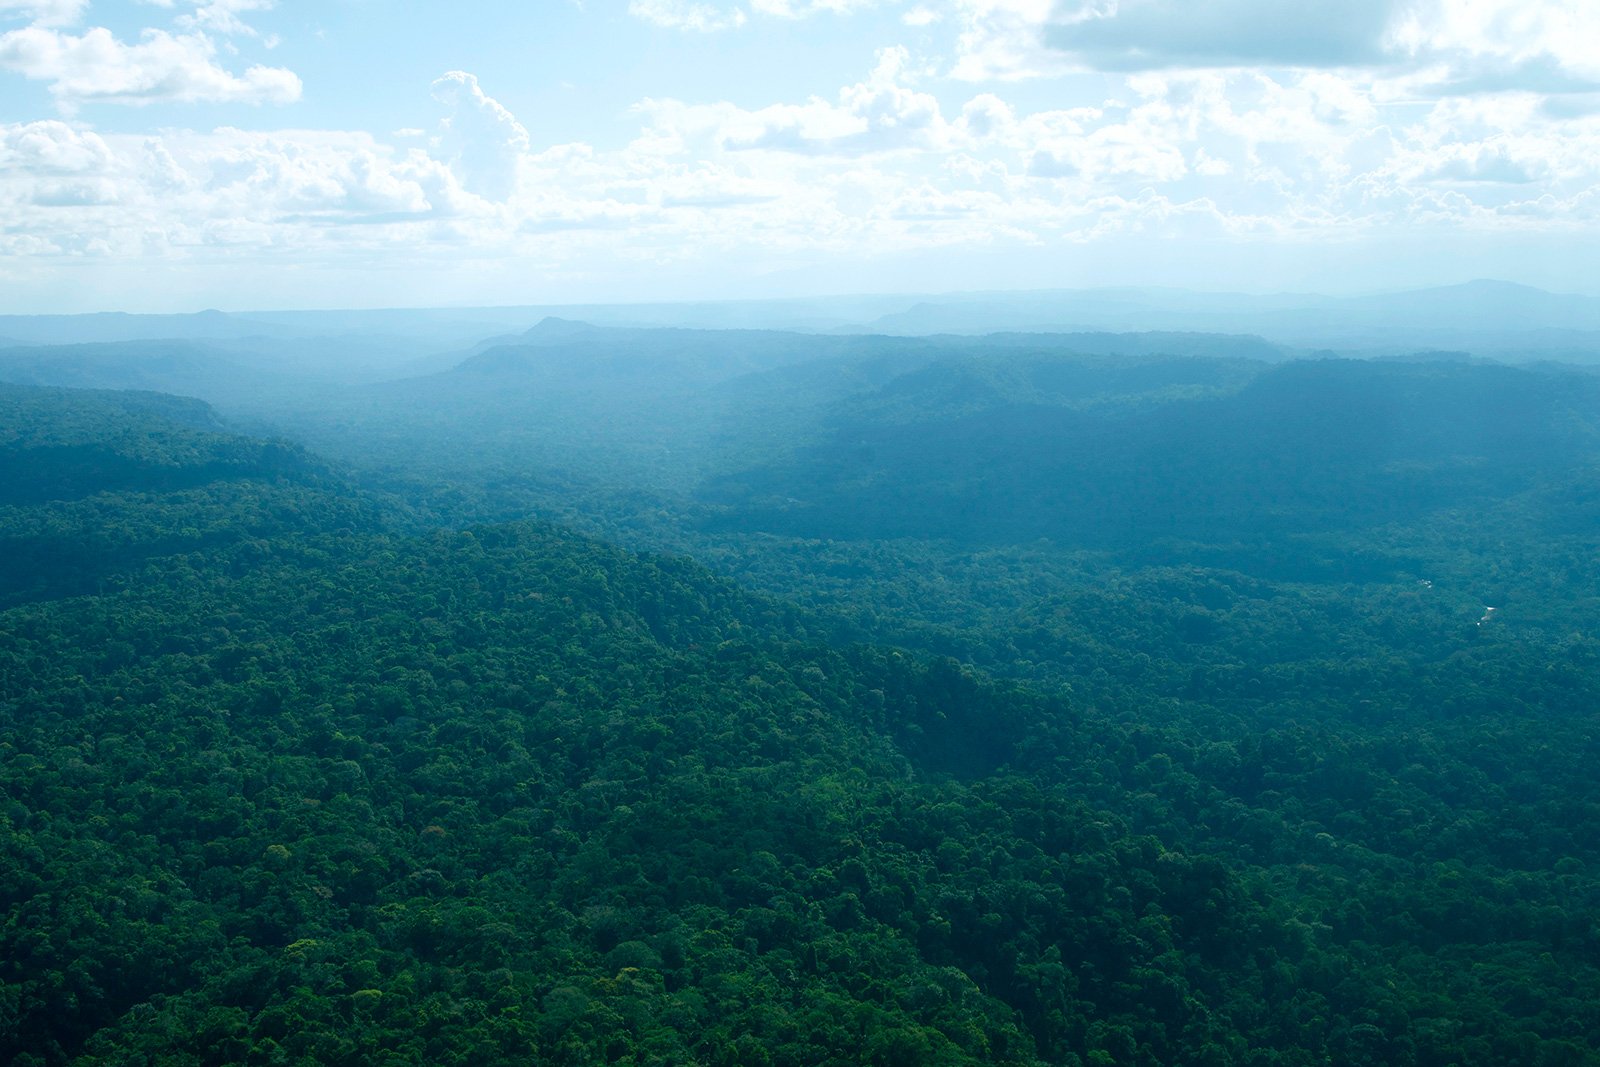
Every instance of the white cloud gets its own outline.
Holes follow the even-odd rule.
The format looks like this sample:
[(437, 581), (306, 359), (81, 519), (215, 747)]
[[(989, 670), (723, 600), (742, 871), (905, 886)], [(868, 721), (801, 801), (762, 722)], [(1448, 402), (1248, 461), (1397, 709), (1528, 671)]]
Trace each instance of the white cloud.
[(1208, 177), (1216, 178), (1225, 177), (1233, 172), (1233, 167), (1224, 160), (1214, 158), (1202, 147), (1196, 149), (1193, 167), (1195, 173)]
[(752, 10), (759, 13), (789, 19), (807, 18), (821, 13), (846, 14), (875, 5), (879, 0), (750, 0)]
[(1483, 182), (1524, 184), (1536, 181), (1538, 173), (1544, 170), (1541, 160), (1518, 159), (1514, 147), (1501, 144), (1478, 144), (1466, 146), (1456, 146), (1422, 177), (1432, 181), (1457, 182)]
[(47, 120), (0, 128), (0, 173), (61, 175), (104, 172), (113, 157), (104, 140), (93, 132), (78, 130), (63, 122)]
[(436, 80), (431, 87), (435, 100), (449, 109), (449, 113), (440, 123), (441, 132), (433, 145), (440, 155), (459, 170), (465, 186), (494, 200), (504, 200), (516, 189), (521, 161), (531, 147), (528, 132), (509, 110), (484, 93), (474, 74), (454, 70)]
[(1600, 117), (1551, 118), (1533, 95), (1498, 93), (1395, 100), (1392, 83), (1350, 70), (1171, 70), (1094, 78), (1111, 95), (1062, 94), (1081, 105), (1030, 110), (1003, 90), (944, 96), (906, 49), (889, 48), (864, 78), (827, 95), (744, 108), (729, 102), (646, 101), (637, 108), (638, 136), (618, 146), (544, 145), (469, 73), (452, 71), (431, 86), (443, 120), (426, 133), (422, 121), (383, 137), (351, 131), (167, 131), (157, 137), (113, 135), (62, 121), (0, 127), (0, 244), (10, 256), (108, 258), (151, 264), (207, 256), (282, 263), (513, 260), (563, 272), (645, 271), (732, 262), (749, 265), (993, 248), (1126, 247), (1126, 242), (1318, 242), (1384, 234), (1591, 232), (1600, 220)]
[(1392, 30), (1392, 44), (1409, 56), (1423, 59), (1450, 56), (1486, 57), (1518, 64), (1545, 59), (1552, 60), (1556, 68), (1587, 79), (1600, 79), (1600, 6), (1588, 0), (1442, 0), (1430, 0), (1408, 11)]
[(957, 59), (951, 73), (955, 79), (970, 81), (1010, 80), (1062, 73), (1071, 67), (1061, 55), (1043, 45), (1043, 33), (1056, 6), (1055, 0), (952, 0), (960, 29), (957, 41)]
[(50, 91), (65, 107), (88, 102), (143, 104), (159, 101), (282, 104), (298, 100), (302, 89), (300, 79), (290, 70), (254, 65), (237, 75), (216, 63), (216, 46), (204, 35), (147, 30), (137, 44), (120, 42), (105, 28), (92, 28), (77, 36), (38, 25), (0, 34), (0, 67), (49, 84)]
[(742, 109), (731, 104), (689, 105), (676, 101), (647, 101), (639, 108), (653, 120), (651, 135), (669, 144), (701, 143), (722, 150), (761, 150), (832, 156), (847, 156), (904, 149), (929, 149), (947, 142), (949, 129), (936, 98), (905, 86), (910, 58), (904, 47), (880, 49), (872, 72), (866, 80), (840, 90), (836, 103), (815, 96), (802, 104), (779, 104), (757, 109)]
[(964, 105), (961, 120), (966, 131), (974, 137), (981, 139), (1000, 137), (1016, 127), (1016, 116), (1010, 105), (994, 94), (986, 93), (975, 97)]
[(631, 0), (628, 10), (630, 14), (649, 23), (665, 28), (703, 32), (713, 32), (743, 26), (747, 17), (741, 8), (725, 8), (692, 0)]
[(119, 201), (116, 184), (100, 178), (83, 180), (50, 180), (39, 183), (34, 189), (31, 202), (35, 206), (49, 208), (93, 207), (116, 205)]
[(142, 156), (134, 157), (130, 151), (130, 159), (135, 172), (148, 188), (158, 194), (162, 192), (173, 193), (191, 190), (196, 186), (196, 179), (174, 157), (160, 137), (153, 137), (144, 142)]
[[(702, 0), (631, 0), (627, 11), (635, 17), (663, 28), (707, 33), (739, 28), (749, 23), (749, 15), (744, 8), (734, 4), (709, 3)], [(788, 20), (799, 20), (822, 14), (846, 15), (858, 10), (875, 6), (884, 0), (749, 0), (749, 13)]]
[(34, 255), (103, 255), (149, 264), (188, 256), (201, 249), (231, 249), (254, 254), (378, 247), (397, 240), (415, 241), (455, 224), (490, 226), (494, 208), (463, 189), (449, 166), (420, 150), (399, 150), (360, 133), (346, 131), (261, 133), (224, 128), (209, 132), (171, 131), (159, 137), (103, 136), (56, 121), (0, 127), (0, 206), (14, 235), (27, 235)]
[(242, 19), (242, 15), (251, 12), (269, 10), (275, 6), (275, 0), (203, 0), (193, 12), (177, 17), (177, 25), (186, 30), (203, 33), (209, 32), (227, 36), (258, 36), (257, 31)]
[(0, 0), (0, 17), (18, 14), (34, 24), (50, 27), (70, 26), (77, 23), (90, 0)]

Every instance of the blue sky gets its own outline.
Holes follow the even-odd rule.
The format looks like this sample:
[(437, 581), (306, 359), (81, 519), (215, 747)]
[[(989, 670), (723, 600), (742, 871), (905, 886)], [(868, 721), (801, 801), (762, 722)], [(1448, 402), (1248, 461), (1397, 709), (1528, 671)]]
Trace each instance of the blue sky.
[(1358, 291), (1499, 277), (1566, 291), (1600, 293), (1600, 5), (1590, 0), (546, 0), (450, 6), (415, 0), (0, 0), (0, 308), (3, 312), (530, 303), (810, 295), (825, 293), (1145, 284), (1209, 289)]

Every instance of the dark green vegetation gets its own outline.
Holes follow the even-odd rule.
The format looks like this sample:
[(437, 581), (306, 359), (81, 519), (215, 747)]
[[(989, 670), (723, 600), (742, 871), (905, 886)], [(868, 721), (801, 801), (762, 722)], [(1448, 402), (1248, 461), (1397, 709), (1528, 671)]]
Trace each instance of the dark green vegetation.
[[(1600, 608), (1600, 396), (1590, 375), (1451, 360), (1290, 362), (1265, 341), (1186, 334), (883, 338), (601, 330), (555, 321), (425, 379), (259, 395), (193, 377), (223, 408), (151, 394), (0, 388), (0, 1062), (35, 1064), (1538, 1064), (1600, 1063), (1600, 643), (1591, 630)], [(222, 417), (309, 445), (230, 431)]]

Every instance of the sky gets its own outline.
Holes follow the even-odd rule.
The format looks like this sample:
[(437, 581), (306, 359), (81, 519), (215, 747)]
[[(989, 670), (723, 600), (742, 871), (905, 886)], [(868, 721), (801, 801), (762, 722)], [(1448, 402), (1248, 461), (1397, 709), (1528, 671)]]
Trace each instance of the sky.
[(1142, 285), (1212, 290), (1353, 293), (1498, 278), (1565, 292), (1600, 294), (1600, 2), (1580, 0), (532, 0), (447, 5), (425, 0), (0, 0), (0, 313), (535, 304)]

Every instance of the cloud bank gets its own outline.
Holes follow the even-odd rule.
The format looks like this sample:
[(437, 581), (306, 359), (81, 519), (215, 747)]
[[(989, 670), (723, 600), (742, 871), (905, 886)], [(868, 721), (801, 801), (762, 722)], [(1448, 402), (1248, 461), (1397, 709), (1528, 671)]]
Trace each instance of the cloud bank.
[[(106, 130), (81, 117), (95, 105), (195, 102), (296, 105), (304, 89), (289, 69), (235, 64), (232, 41), (250, 42), (264, 0), (172, 1), (167, 26), (126, 42), (102, 27), (77, 28), (83, 4), (9, 1), (1, 11), (26, 24), (0, 35), (0, 67), (48, 85), (65, 115), (0, 125), (0, 275), (29, 277), (53, 264), (196, 265), (442, 270), (470, 260), (497, 274), (547, 278), (746, 276), (835, 263), (996, 261), (1160, 263), (1297, 256), (1311, 264), (1335, 248), (1405, 244), (1448, 268), (1447, 248), (1572, 249), (1600, 235), (1600, 8), (1563, 0), (1523, 8), (1496, 0), (1218, 0), (926, 0), (922, 4), (749, 0), (742, 6), (635, 0), (635, 30), (675, 43), (682, 33), (823, 16), (818, 26), (869, 26), (919, 42), (855, 48), (859, 71), (801, 93), (652, 93), (619, 110), (614, 139), (552, 140), (550, 114), (514, 114), (502, 84), (450, 69), (405, 90), (413, 104), (378, 131), (355, 129)], [(1566, 251), (1541, 255), (1551, 271), (1594, 272)]]
[(254, 35), (242, 15), (271, 8), (271, 0), (212, 0), (176, 17), (177, 33), (155, 28), (146, 29), (135, 43), (124, 42), (103, 26), (76, 33), (67, 28), (77, 23), (89, 4), (75, 0), (0, 0), (0, 13), (13, 12), (29, 18), (28, 26), (0, 33), (0, 68), (46, 84), (60, 107), (69, 112), (90, 103), (138, 105), (160, 102), (195, 103), (290, 104), (302, 97), (302, 81), (289, 69), (254, 64), (235, 74), (220, 63), (216, 36)]

